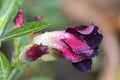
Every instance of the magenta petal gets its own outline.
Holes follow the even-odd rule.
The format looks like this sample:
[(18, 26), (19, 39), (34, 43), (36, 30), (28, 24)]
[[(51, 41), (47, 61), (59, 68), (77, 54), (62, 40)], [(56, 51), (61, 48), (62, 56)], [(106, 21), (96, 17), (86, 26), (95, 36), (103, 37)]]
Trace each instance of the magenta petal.
[(89, 25), (88, 27), (84, 26), (77, 26), (76, 29), (80, 34), (87, 35), (91, 33), (92, 33), (92, 32), (94, 29), (94, 24)]
[(15, 18), (14, 17), (14, 21), (15, 27), (18, 27), (24, 24), (24, 11), (21, 7), (18, 11), (18, 12)]
[(70, 33), (66, 33), (65, 36), (66, 37), (62, 40), (69, 46), (70, 46), (70, 47), (73, 51), (75, 54), (82, 54), (86, 53), (87, 55), (85, 56), (90, 56), (93, 50), (82, 40), (83, 39), (79, 37), (79, 38), (76, 36)]
[[(84, 57), (82, 58), (83, 57), (76, 54), (75, 55), (73, 51), (72, 53), (72, 51), (68, 46), (64, 46), (63, 49), (59, 49), (59, 51), (61, 51), (64, 58), (72, 61), (72, 62), (76, 62), (80, 61), (84, 59)], [(58, 49), (57, 48), (57, 50), (58, 50)]]
[(85, 72), (90, 72), (91, 70), (92, 60), (90, 59), (86, 60), (84, 60), (76, 63), (72, 63), (75, 68), (80, 71)]
[[(59, 50), (59, 51), (61, 51), (63, 55), (63, 56), (65, 59), (71, 60), (73, 63), (81, 61), (88, 57), (89, 54), (86, 53), (84, 54), (79, 55), (79, 54), (76, 54), (71, 50), (71, 48), (69, 48), (68, 46), (65, 46), (63, 47), (64, 48)], [(58, 50), (58, 49), (57, 49)]]

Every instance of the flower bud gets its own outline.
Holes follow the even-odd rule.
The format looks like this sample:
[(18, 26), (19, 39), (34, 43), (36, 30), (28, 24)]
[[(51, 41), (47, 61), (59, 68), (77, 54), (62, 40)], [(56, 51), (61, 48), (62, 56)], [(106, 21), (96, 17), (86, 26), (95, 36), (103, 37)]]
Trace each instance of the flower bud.
[(47, 53), (48, 53), (48, 49), (47, 46), (41, 45), (43, 44), (37, 45), (38, 44), (35, 44), (31, 45), (29, 48), (28, 46), (28, 50), (27, 48), (21, 55), (20, 53), (20, 58), (21, 60), (34, 61), (36, 60), (43, 55)]
[(24, 11), (21, 7), (18, 11), (18, 12), (15, 18), (14, 19), (14, 23), (15, 27), (20, 27), (18, 26), (24, 25)]

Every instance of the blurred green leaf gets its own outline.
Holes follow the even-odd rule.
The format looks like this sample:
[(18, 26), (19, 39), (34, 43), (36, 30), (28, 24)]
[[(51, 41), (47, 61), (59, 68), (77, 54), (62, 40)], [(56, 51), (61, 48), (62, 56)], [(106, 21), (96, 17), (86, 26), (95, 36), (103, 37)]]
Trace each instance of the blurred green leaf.
[(6, 80), (10, 72), (11, 67), (5, 55), (1, 52), (0, 53), (0, 80)]
[(0, 19), (0, 31), (3, 27), (3, 25), (4, 25), (6, 20), (6, 16), (1, 16)]
[(18, 80), (19, 77), (23, 74), (24, 70), (24, 68), (22, 67), (16, 67), (18, 68), (14, 68), (11, 72), (7, 80)]
[(23, 47), (30, 44), (32, 40), (32, 38), (31, 40), (29, 35), (25, 35), (27, 36), (22, 36), (19, 40), (18, 48), (19, 50)]
[(32, 33), (40, 30), (46, 27), (47, 26), (49, 25), (47, 23), (34, 21), (35, 22), (31, 22), (26, 24), (11, 31), (6, 34), (0, 41), (2, 41), (7, 40), (12, 38), (24, 36), (24, 35)]
[(1, 9), (2, 0), (0, 0), (0, 7)]

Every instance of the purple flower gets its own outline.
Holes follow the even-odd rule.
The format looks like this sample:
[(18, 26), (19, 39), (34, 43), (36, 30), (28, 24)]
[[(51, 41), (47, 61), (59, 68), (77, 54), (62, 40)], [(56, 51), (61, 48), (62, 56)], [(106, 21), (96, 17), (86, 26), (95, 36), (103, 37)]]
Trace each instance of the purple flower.
[[(43, 54), (44, 54), (43, 48), (41, 52), (41, 48), (34, 47), (35, 43), (36, 45), (43, 44), (40, 46), (47, 46), (47, 48), (55, 49), (56, 50), (60, 52), (61, 52), (62, 55), (65, 59), (70, 60), (71, 60), (72, 63), (75, 68), (81, 71), (87, 72), (91, 71), (92, 59), (94, 57), (98, 55), (99, 51), (99, 47), (98, 47), (101, 42), (103, 37), (101, 33), (99, 32), (98, 27), (92, 24), (88, 26), (81, 25), (83, 26), (77, 26), (73, 28), (68, 28), (65, 30), (58, 31), (46, 32), (43, 34), (41, 34), (37, 36), (33, 39), (33, 45), (34, 43), (33, 47), (28, 48), (24, 53), (26, 56), (23, 58), (26, 58), (30, 60), (31, 61), (33, 61), (37, 59)], [(35, 50), (39, 49), (38, 50), (38, 51)], [(46, 48), (45, 51), (47, 50)], [(36, 54), (37, 52), (37, 56)], [(29, 55), (30, 53), (30, 57)]]

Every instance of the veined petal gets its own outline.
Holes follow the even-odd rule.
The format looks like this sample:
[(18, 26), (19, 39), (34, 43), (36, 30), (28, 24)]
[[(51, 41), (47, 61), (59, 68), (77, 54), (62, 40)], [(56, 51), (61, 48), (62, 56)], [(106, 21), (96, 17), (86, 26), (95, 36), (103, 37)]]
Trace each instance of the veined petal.
[(64, 38), (65, 39), (63, 39), (66, 44), (69, 45), (75, 54), (86, 54), (86, 56), (90, 56), (92, 54), (93, 50), (83, 41), (81, 37), (78, 38), (78, 37), (73, 34), (69, 33), (65, 33)]

